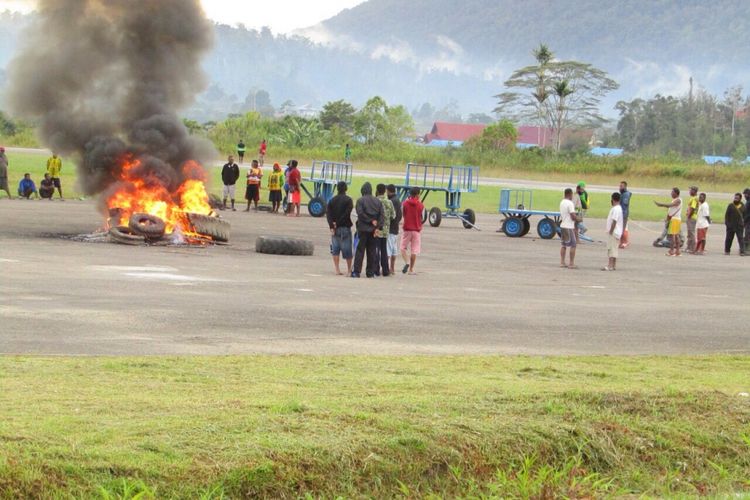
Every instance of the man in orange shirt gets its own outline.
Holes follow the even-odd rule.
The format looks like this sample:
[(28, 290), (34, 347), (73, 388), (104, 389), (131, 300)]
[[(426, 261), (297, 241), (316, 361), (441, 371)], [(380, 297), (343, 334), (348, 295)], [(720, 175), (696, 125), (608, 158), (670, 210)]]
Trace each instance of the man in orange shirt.
[(250, 210), (251, 202), (254, 204), (254, 208), (257, 212), (258, 206), (258, 202), (260, 198), (260, 185), (263, 174), (257, 160), (253, 160), (250, 168), (247, 174), (247, 185), (245, 197), (247, 201), (247, 205), (246, 212)]

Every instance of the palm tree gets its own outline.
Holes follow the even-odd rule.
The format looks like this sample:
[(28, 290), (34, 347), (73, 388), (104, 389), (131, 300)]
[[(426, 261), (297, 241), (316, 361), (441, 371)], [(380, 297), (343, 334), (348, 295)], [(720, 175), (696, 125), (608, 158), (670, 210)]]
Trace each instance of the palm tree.
[(565, 115), (568, 111), (566, 99), (575, 91), (569, 80), (565, 79), (554, 83), (552, 87), (552, 93), (556, 99), (554, 126), (556, 136), (555, 143), (555, 148), (556, 152), (559, 152), (561, 148), (561, 139), (562, 125), (565, 121)]
[(538, 138), (537, 145), (541, 147), (543, 146), (541, 131), (545, 123), (543, 118), (544, 108), (544, 104), (549, 96), (549, 92), (547, 88), (546, 74), (547, 66), (553, 59), (554, 55), (550, 49), (545, 44), (541, 44), (538, 48), (534, 49), (532, 53), (538, 63), (537, 76), (538, 81), (536, 90), (531, 94), (537, 102), (538, 114)]

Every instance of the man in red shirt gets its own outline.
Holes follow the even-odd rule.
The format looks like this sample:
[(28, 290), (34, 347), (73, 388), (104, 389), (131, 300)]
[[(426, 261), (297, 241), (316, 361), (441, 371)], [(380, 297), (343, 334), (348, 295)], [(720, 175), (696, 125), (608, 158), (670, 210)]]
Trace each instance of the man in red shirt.
[(290, 166), (291, 169), (288, 176), (289, 194), (290, 199), (289, 202), (290, 206), (288, 212), (288, 216), (293, 216), (300, 217), (301, 189), (301, 175), (298, 166), (298, 160), (292, 160)]
[[(400, 248), (403, 259), (405, 263), (401, 273), (413, 275), (417, 274), (414, 270), (417, 257), (421, 251), (421, 241), (422, 219), (424, 206), (420, 200), (420, 189), (414, 186), (410, 191), (410, 197), (402, 204), (403, 220), (403, 233)], [(411, 253), (407, 257), (407, 250)]]
[(258, 160), (261, 167), (264, 166), (264, 161), (267, 151), (267, 144), (266, 139), (263, 139), (259, 147), (259, 151), (258, 152), (259, 156)]

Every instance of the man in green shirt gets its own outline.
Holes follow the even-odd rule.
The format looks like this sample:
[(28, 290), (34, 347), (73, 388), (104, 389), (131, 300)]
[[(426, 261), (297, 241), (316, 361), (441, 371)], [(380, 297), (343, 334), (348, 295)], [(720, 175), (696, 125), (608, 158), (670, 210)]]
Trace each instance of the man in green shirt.
[(377, 246), (377, 252), (378, 260), (374, 267), (380, 269), (380, 273), (375, 273), (387, 278), (391, 273), (389, 263), (388, 249), (387, 245), (388, 241), (388, 236), (392, 220), (396, 218), (396, 214), (394, 206), (390, 199), (386, 198), (386, 188), (385, 184), (378, 184), (376, 187), (376, 197), (381, 201), (384, 215), (384, 221), (383, 228), (376, 230)]
[(238, 144), (237, 145), (237, 152), (239, 160), (239, 163), (242, 164), (244, 160), (244, 157), (246, 149), (246, 145), (245, 145), (243, 140), (240, 140)]
[(698, 194), (699, 188), (696, 186), (691, 186), (689, 190), (690, 196), (687, 206), (686, 218), (687, 234), (687, 253), (695, 253), (696, 245), (696, 228), (698, 216), (698, 209), (700, 204), (698, 200)]

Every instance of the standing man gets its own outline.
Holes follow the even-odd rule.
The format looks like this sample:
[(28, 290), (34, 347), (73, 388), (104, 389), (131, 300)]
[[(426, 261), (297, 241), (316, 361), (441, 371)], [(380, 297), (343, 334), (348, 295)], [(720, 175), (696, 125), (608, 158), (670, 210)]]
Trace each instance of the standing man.
[(624, 249), (629, 245), (629, 231), (628, 226), (630, 202), (632, 194), (628, 189), (628, 183), (625, 181), (621, 181), (619, 191), (621, 196), (620, 203), (623, 214), (623, 234), (621, 239), (619, 248)]
[(352, 153), (351, 149), (350, 144), (347, 143), (345, 147), (345, 161), (346, 163), (350, 163), (351, 159), (351, 155)]
[(269, 200), (272, 205), (271, 213), (278, 213), (281, 206), (282, 198), (282, 187), (285, 182), (283, 173), (278, 163), (274, 163), (273, 170), (269, 176), (268, 184), (269, 194)]
[(706, 193), (701, 193), (698, 200), (699, 204), (697, 215), (696, 229), (697, 229), (696, 255), (705, 255), (705, 248), (708, 229), (711, 223), (709, 205), (706, 200)]
[(259, 163), (261, 167), (264, 165), (264, 161), (267, 151), (267, 144), (266, 139), (263, 139), (259, 147), (259, 152), (258, 150), (259, 158)]
[(699, 202), (698, 199), (698, 187), (692, 185), (689, 189), (690, 197), (688, 201), (686, 215), (687, 237), (687, 253), (695, 253), (696, 247), (696, 229), (697, 223)]
[(49, 173), (51, 179), (54, 186), (58, 191), (61, 200), (64, 199), (61, 188), (61, 178), (60, 178), (62, 167), (62, 161), (54, 151), (53, 156), (47, 160), (47, 173)]
[(746, 188), (743, 192), (745, 198), (744, 217), (744, 229), (745, 249), (750, 248), (750, 188)]
[(383, 229), (384, 218), (383, 207), (381, 201), (372, 195), (372, 187), (369, 182), (365, 182), (361, 189), (362, 197), (356, 202), (356, 212), (358, 217), (357, 224), (357, 231), (359, 239), (355, 255), (353, 270), (351, 277), (356, 278), (360, 278), (365, 252), (367, 256), (366, 275), (369, 278), (374, 277), (377, 266), (376, 257), (376, 242), (375, 231)]
[(352, 275), (352, 260), (353, 256), (352, 237), (352, 229), (351, 213), (353, 210), (353, 200), (346, 194), (348, 187), (346, 181), (339, 181), (337, 185), (337, 190), (338, 194), (329, 201), (327, 206), (326, 215), (331, 235), (331, 252), (336, 275), (343, 275), (340, 269), (340, 256), (346, 260), (347, 268), (346, 276)]
[(392, 222), (396, 217), (395, 209), (392, 202), (386, 196), (386, 187), (383, 183), (376, 186), (376, 197), (380, 200), (383, 207), (384, 219), (382, 229), (378, 231), (377, 235), (378, 253), (379, 263), (376, 262), (375, 268), (380, 271), (375, 273), (387, 277), (392, 273), (392, 269), (389, 264), (388, 245), (388, 239), (390, 232)]
[(243, 163), (246, 150), (246, 145), (244, 144), (244, 140), (241, 139), (237, 145), (237, 152), (240, 164), (242, 164)]
[[(576, 269), (575, 260), (577, 241), (575, 229), (578, 218), (573, 200), (573, 191), (570, 187), (564, 190), (564, 198), (560, 204), (561, 222), (560, 224), (561, 232), (560, 268)], [(566, 252), (569, 248), (569, 264), (566, 264)]]
[(388, 235), (387, 252), (390, 260), (389, 264), (389, 268), (392, 274), (395, 271), (396, 259), (399, 253), (398, 236), (399, 238), (399, 229), (402, 218), (402, 209), (400, 200), (396, 193), (395, 185), (391, 184), (387, 188), (387, 195), (393, 206), (395, 214), (395, 218), (391, 221), (389, 234)]
[[(410, 191), (410, 197), (402, 204), (403, 220), (403, 233), (400, 247), (403, 260), (405, 264), (402, 270), (402, 274), (416, 275), (415, 266), (417, 257), (421, 252), (422, 215), (424, 210), (424, 206), (420, 199), (420, 189), (417, 187), (412, 187)], [(407, 257), (407, 251), (410, 252)]]
[(744, 207), (742, 203), (742, 195), (739, 193), (735, 193), (733, 202), (728, 205), (725, 214), (726, 235), (725, 244), (725, 255), (730, 255), (732, 243), (735, 237), (737, 238), (740, 254), (745, 257), (744, 234)]
[(227, 209), (227, 198), (231, 198), (231, 210), (236, 212), (235, 203), (235, 199), (236, 183), (240, 175), (240, 170), (238, 165), (234, 161), (234, 157), (230, 155), (228, 158), (228, 162), (223, 166), (221, 175), (224, 186), (223, 191), (223, 210)]
[(301, 174), (298, 168), (298, 160), (291, 160), (287, 181), (289, 188), (289, 201), (288, 216), (300, 217), (301, 192)]
[(260, 195), (261, 180), (263, 176), (262, 169), (260, 168), (257, 160), (253, 160), (250, 168), (246, 176), (247, 182), (245, 198), (247, 201), (247, 207), (245, 211), (248, 212), (252, 203), (254, 204), (254, 208), (257, 212)]
[(0, 191), (5, 191), (9, 199), (13, 199), (9, 190), (8, 177), (8, 169), (9, 163), (5, 153), (5, 148), (0, 146)]
[(682, 201), (680, 197), (680, 189), (675, 186), (671, 192), (672, 200), (670, 203), (661, 203), (654, 201), (656, 206), (668, 209), (666, 221), (667, 225), (667, 234), (670, 239), (670, 250), (666, 255), (671, 257), (674, 256), (678, 257), (681, 256), (681, 217)]
[(623, 231), (623, 218), (622, 209), (620, 205), (621, 195), (618, 191), (611, 195), (611, 207), (607, 220), (606, 227), (608, 234), (607, 246), (608, 256), (608, 265), (601, 270), (606, 271), (616, 271), (616, 263), (618, 256), (618, 250)]

